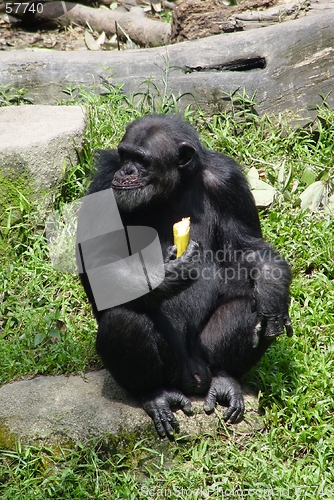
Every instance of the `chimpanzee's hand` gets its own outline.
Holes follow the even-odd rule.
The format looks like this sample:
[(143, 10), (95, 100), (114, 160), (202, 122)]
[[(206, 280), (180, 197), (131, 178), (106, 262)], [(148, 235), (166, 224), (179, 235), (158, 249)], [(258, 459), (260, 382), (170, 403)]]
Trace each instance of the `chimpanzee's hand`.
[(193, 280), (198, 279), (199, 274), (193, 270), (196, 269), (197, 271), (197, 266), (200, 259), (200, 252), (198, 243), (192, 240), (190, 240), (186, 250), (180, 257), (176, 258), (176, 246), (171, 247), (168, 251), (167, 256), (165, 260), (165, 275), (167, 279), (171, 276), (174, 281), (179, 279), (184, 281), (185, 280)]
[(176, 246), (171, 247), (168, 249), (164, 264), (165, 277), (162, 283), (148, 294), (144, 296), (142, 300), (150, 307), (157, 307), (162, 300), (176, 295), (191, 286), (198, 278), (200, 274), (197, 270), (199, 259), (200, 261), (199, 249), (199, 245), (191, 239), (186, 250), (179, 258), (176, 258)]
[[(194, 260), (196, 257), (198, 260), (199, 252), (199, 244), (192, 240), (190, 240), (188, 245), (185, 251), (178, 259), (178, 261), (187, 261), (191, 259)], [(177, 248), (175, 244), (167, 249), (167, 252), (166, 257), (164, 262), (167, 263), (171, 261), (175, 261), (177, 259), (176, 254), (177, 256)]]
[(177, 253), (177, 249), (176, 245), (175, 245), (168, 247), (166, 255), (164, 262), (165, 263), (169, 263), (167, 262), (174, 261), (176, 258)]
[(253, 348), (257, 347), (261, 336), (265, 338), (272, 339), (284, 333), (285, 328), (288, 337), (293, 337), (293, 329), (291, 320), (286, 306), (281, 306), (278, 297), (275, 302), (271, 297), (271, 305), (267, 304), (268, 301), (261, 299), (262, 298), (253, 296), (253, 300), (251, 306), (252, 312), (257, 312), (258, 320), (254, 328), (253, 335)]
[(163, 438), (167, 435), (169, 438), (173, 438), (174, 430), (178, 431), (179, 426), (178, 422), (171, 409), (171, 406), (182, 409), (186, 415), (192, 415), (192, 409), (190, 400), (183, 395), (179, 390), (162, 390), (164, 389), (158, 391), (151, 397), (143, 401), (143, 408), (152, 419), (159, 436)]
[(290, 317), (287, 312), (286, 314), (276, 315), (263, 315), (265, 325), (265, 329), (264, 333), (265, 337), (275, 337), (280, 335), (284, 333), (284, 329), (286, 329), (287, 336), (290, 337), (293, 335), (293, 329)]
[(293, 329), (290, 317), (288, 313), (282, 314), (278, 314), (258, 313), (259, 319), (254, 329), (253, 336), (253, 348), (257, 347), (261, 336), (266, 337), (264, 338), (272, 339), (284, 333), (285, 328), (288, 337), (293, 337)]
[(221, 403), (228, 402), (228, 408), (224, 414), (224, 420), (232, 423), (236, 423), (242, 420), (244, 412), (244, 400), (242, 390), (240, 384), (233, 378), (224, 374), (218, 375), (220, 376), (213, 377), (209, 391), (204, 402), (204, 410), (206, 413), (210, 413), (214, 410), (216, 402)]

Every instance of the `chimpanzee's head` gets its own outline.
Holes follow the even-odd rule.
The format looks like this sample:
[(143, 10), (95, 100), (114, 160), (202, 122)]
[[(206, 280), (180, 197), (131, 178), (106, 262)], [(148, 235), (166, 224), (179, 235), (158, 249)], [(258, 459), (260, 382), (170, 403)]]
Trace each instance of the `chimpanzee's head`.
[(196, 171), (200, 166), (200, 159), (202, 148), (196, 132), (186, 123), (177, 116), (152, 115), (142, 118), (132, 123), (128, 126), (125, 134), (119, 145), (118, 150), (121, 166), (114, 175), (112, 185), (117, 203), (121, 210), (132, 211), (140, 206), (162, 202), (167, 199), (171, 200), (174, 193), (181, 189), (185, 178)]

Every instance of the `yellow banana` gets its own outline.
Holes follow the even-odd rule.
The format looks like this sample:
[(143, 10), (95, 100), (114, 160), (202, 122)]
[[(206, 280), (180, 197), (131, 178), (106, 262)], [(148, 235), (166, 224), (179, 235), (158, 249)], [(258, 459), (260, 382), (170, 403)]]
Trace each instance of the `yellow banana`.
[(190, 217), (186, 217), (181, 220), (173, 225), (174, 244), (177, 248), (177, 257), (180, 257), (185, 251), (187, 247), (189, 242), (190, 230)]

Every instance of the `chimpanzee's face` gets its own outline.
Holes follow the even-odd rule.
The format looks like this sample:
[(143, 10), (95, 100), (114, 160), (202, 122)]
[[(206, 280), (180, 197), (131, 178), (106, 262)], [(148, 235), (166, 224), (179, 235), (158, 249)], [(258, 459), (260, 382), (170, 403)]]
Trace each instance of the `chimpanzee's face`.
[(194, 152), (193, 147), (181, 141), (177, 143), (174, 137), (170, 137), (170, 133), (162, 121), (151, 124), (144, 124), (139, 121), (132, 124), (128, 129), (118, 147), (118, 151), (122, 167), (115, 173), (112, 184), (116, 200), (120, 209), (126, 211), (133, 211), (138, 207), (153, 202), (166, 200), (180, 183), (181, 171), (192, 159)]

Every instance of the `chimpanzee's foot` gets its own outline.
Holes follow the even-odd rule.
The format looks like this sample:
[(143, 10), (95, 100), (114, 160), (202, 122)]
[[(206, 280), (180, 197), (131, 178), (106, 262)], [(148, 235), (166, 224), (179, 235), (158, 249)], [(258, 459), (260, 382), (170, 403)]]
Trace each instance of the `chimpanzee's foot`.
[(171, 407), (175, 407), (177, 409), (182, 409), (186, 415), (192, 415), (192, 409), (190, 400), (183, 395), (180, 391), (172, 389), (168, 390), (161, 389), (148, 398), (143, 400), (143, 408), (152, 419), (156, 429), (160, 437), (166, 437), (164, 436), (172, 437), (174, 433), (174, 430), (178, 430), (179, 426), (178, 422), (171, 409)]
[(222, 374), (213, 378), (207, 395), (204, 404), (204, 410), (206, 413), (210, 413), (214, 410), (216, 402), (221, 403), (226, 402), (228, 403), (228, 407), (224, 414), (224, 420), (232, 423), (236, 423), (242, 420), (244, 412), (244, 400), (242, 390), (240, 384), (232, 377), (222, 373)]

